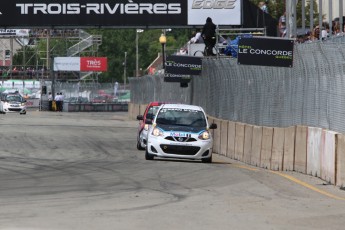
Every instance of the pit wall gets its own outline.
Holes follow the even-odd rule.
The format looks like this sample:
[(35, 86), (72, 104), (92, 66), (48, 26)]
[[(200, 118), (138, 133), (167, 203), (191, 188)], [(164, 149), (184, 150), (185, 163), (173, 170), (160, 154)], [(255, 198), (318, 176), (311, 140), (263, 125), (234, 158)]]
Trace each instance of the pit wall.
[[(208, 117), (209, 123), (216, 123), (218, 128), (212, 131), (214, 140), (213, 153), (225, 156), (229, 158), (243, 162), (250, 165), (276, 171), (294, 171), (314, 176), (320, 178), (328, 183), (341, 187), (345, 187), (345, 135), (324, 129), (312, 127), (300, 126), (295, 126), (284, 128), (267, 127), (257, 126), (225, 120), (221, 120), (213, 117)], [(144, 112), (146, 105), (129, 104), (128, 113), (130, 119), (136, 119), (136, 116)]]

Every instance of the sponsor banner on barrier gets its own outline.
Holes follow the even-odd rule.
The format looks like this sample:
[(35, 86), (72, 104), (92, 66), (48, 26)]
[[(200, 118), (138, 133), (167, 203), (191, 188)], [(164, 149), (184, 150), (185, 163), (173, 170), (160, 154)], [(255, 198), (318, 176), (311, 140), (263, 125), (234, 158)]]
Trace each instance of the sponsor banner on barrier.
[(267, 38), (242, 38), (239, 40), (238, 51), (238, 64), (251, 65), (269, 66), (284, 67), (293, 67), (293, 51), (294, 41), (292, 40), (279, 39)]
[(186, 56), (178, 55), (171, 55), (173, 56), (168, 56), (165, 65), (165, 72), (166, 74), (164, 80), (166, 82), (182, 82), (188, 80), (188, 83), (190, 79), (190, 75), (199, 75), (201, 74), (202, 66), (202, 59), (199, 57)]
[(166, 73), (170, 74), (181, 75), (199, 75), (201, 74), (202, 66), (202, 59), (199, 57), (188, 56), (178, 55), (173, 55), (167, 57), (165, 68)]
[(54, 71), (80, 71), (85, 72), (90, 71), (103, 72), (107, 71), (107, 58), (105, 57), (55, 57), (54, 60)]
[(211, 17), (216, 25), (241, 25), (241, 0), (155, 0), (133, 1), (120, 0), (116, 1), (106, 0), (90, 1), (92, 0), (77, 0), (73, 1), (61, 0), (49, 1), (51, 0), (1, 0), (0, 5), (0, 27), (31, 27), (35, 26), (42, 27), (73, 27), (77, 26), (100, 27), (136, 27), (140, 26), (151, 27), (163, 26), (176, 27), (201, 25), (205, 24), (206, 18)]

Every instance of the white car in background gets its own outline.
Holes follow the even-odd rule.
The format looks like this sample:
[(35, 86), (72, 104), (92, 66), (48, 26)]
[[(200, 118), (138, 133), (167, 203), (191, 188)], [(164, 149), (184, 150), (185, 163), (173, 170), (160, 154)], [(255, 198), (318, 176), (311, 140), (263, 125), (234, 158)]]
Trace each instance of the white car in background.
[(0, 96), (0, 113), (6, 114), (7, 113), (15, 113), (26, 114), (26, 100), (17, 92), (13, 92), (15, 93), (1, 93)]
[(145, 157), (146, 160), (152, 160), (156, 157), (185, 159), (200, 160), (205, 163), (212, 163), (212, 154), (213, 138), (210, 129), (216, 129), (218, 125), (214, 124), (208, 125), (207, 117), (203, 109), (199, 106), (180, 104), (162, 104), (153, 120), (149, 119), (146, 120), (146, 124), (152, 124), (148, 132), (147, 139), (147, 143)]

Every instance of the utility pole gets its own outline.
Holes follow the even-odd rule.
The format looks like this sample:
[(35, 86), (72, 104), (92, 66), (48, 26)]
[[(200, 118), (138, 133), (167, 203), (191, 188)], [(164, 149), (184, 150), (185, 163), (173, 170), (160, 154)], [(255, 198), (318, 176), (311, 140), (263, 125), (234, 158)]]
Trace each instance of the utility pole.
[(127, 52), (125, 52), (125, 57), (123, 65), (124, 67), (124, 89), (126, 89), (126, 71), (127, 57)]

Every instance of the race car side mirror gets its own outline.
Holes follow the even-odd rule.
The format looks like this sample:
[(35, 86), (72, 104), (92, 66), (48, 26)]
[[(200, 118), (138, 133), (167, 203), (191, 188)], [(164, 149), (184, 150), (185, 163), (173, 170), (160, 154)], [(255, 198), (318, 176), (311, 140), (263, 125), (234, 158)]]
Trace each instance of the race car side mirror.
[(146, 119), (145, 124), (153, 125), (152, 124), (152, 119)]
[(217, 129), (217, 124), (213, 123), (209, 126), (209, 129)]

